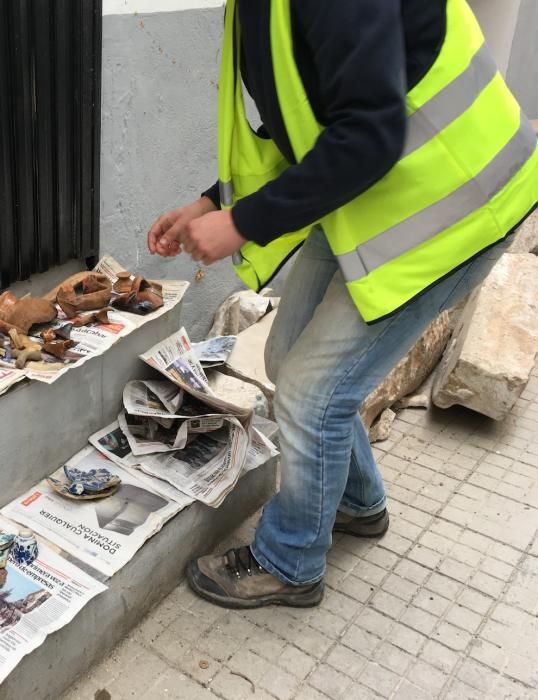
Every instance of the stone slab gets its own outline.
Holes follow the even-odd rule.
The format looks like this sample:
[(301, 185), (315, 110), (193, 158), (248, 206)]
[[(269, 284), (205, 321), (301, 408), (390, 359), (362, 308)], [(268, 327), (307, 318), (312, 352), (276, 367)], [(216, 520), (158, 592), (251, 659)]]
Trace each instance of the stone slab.
[(262, 390), (270, 401), (274, 395), (274, 385), (267, 376), (265, 369), (264, 355), (266, 342), (276, 315), (277, 309), (268, 314), (259, 321), (239, 334), (235, 347), (223, 369), (226, 373), (257, 386)]
[(511, 253), (530, 253), (538, 254), (538, 210), (537, 210), (528, 217), (515, 234), (513, 242), (508, 251)]
[(508, 254), (502, 256), (486, 279), (483, 285), (472, 293), (467, 306), (459, 320), (438, 372), (433, 392), (433, 401), (439, 408), (446, 408), (458, 404), (466, 407), (497, 420), (503, 419), (511, 409), (527, 384), (533, 370), (538, 349), (538, 257), (531, 254)]

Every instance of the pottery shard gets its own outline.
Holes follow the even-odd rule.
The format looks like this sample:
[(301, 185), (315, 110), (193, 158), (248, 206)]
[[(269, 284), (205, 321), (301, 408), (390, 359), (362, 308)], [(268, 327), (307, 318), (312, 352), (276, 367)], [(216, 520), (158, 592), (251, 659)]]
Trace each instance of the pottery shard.
[(34, 324), (48, 323), (56, 318), (57, 312), (53, 304), (43, 298), (26, 297), (19, 300), (9, 292), (5, 292), (0, 298), (0, 330), (7, 334), (12, 327), (26, 336), (30, 329)]
[(410, 351), (387, 376), (383, 382), (365, 399), (360, 412), (365, 426), (368, 431), (377, 417), (386, 409), (421, 386), (436, 366), (448, 342), (451, 333), (449, 316), (448, 312), (444, 312), (434, 320), (418, 340)]
[(533, 369), (538, 348), (538, 257), (528, 254), (507, 254), (502, 256), (486, 279), (483, 285), (472, 293), (467, 306), (460, 318), (437, 375), (433, 392), (434, 403), (442, 409), (458, 404), (500, 421), (507, 415), (526, 385)]

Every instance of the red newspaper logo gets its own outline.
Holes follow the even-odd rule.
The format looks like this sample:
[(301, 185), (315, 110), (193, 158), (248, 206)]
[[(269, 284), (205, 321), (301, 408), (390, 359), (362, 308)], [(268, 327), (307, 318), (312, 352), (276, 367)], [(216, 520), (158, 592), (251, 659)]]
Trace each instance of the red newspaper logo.
[(30, 506), (33, 503), (39, 498), (43, 495), (39, 492), (35, 492), (27, 498), (22, 502), (22, 505), (26, 507)]
[(107, 324), (99, 324), (99, 328), (108, 332), (112, 334), (118, 334), (123, 330), (125, 326), (123, 324), (117, 323), (111, 323)]

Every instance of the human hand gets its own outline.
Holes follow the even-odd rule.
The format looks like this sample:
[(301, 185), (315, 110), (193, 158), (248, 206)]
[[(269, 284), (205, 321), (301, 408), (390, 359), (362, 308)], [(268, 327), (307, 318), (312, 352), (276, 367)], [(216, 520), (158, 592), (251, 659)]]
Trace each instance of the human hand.
[(148, 248), (151, 254), (157, 254), (163, 257), (173, 257), (182, 253), (179, 241), (187, 225), (193, 220), (217, 209), (212, 201), (204, 196), (191, 204), (168, 212), (159, 217), (152, 226), (148, 234)]
[(179, 239), (179, 245), (197, 261), (201, 261), (207, 266), (238, 251), (247, 241), (236, 228), (230, 210), (212, 212), (192, 220), (184, 227)]

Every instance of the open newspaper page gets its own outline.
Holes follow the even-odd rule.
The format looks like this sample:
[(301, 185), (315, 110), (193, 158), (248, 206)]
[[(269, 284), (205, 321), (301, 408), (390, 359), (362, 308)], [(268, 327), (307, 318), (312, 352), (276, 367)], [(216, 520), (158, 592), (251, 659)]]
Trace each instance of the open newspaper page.
[(204, 371), (192, 347), (186, 331), (183, 327), (171, 336), (162, 341), (140, 356), (143, 361), (160, 372), (177, 386), (210, 406), (220, 413), (236, 416), (241, 420), (250, 418), (253, 411), (241, 408), (216, 395), (210, 387)]
[[(38, 537), (39, 557), (30, 565), (19, 564), (10, 559), (4, 571), (5, 580), (0, 590), (0, 684), (24, 657), (41, 645), (48, 635), (60, 629), (70, 622), (83, 607), (95, 596), (106, 590), (106, 586), (92, 578), (52, 550), (42, 539)], [(16, 533), (19, 526), (0, 517), (0, 530), (9, 533)]]
[[(103, 455), (92, 447), (87, 447), (70, 460), (67, 465), (83, 470), (106, 468), (121, 478), (121, 485), (115, 493), (99, 500), (71, 500), (58, 494), (46, 479), (3, 508), (1, 512), (8, 517), (47, 537), (51, 542), (104, 575), (111, 576), (129, 562), (144, 543), (161, 529), (163, 525), (181, 509), (181, 505), (162, 496), (149, 486), (148, 482), (114, 464)], [(63, 468), (50, 476), (58, 480), (62, 480)]]
[(25, 378), (24, 374), (20, 370), (14, 369), (8, 366), (3, 368), (1, 361), (0, 363), (0, 395), (8, 390), (12, 386)]
[(116, 421), (110, 425), (92, 435), (89, 439), (92, 446), (121, 468), (127, 471), (133, 471), (138, 479), (146, 483), (157, 493), (178, 504), (180, 510), (193, 503), (195, 499), (186, 495), (166, 481), (142, 473), (139, 467), (139, 459), (132, 454), (127, 438)]
[[(163, 306), (145, 315), (140, 315), (121, 310), (108, 309), (109, 323), (99, 323), (75, 328), (58, 305), (58, 317), (52, 322), (37, 328), (40, 332), (46, 329), (65, 329), (66, 337), (74, 342), (73, 347), (65, 353), (63, 359), (52, 362), (29, 362), (23, 370), (15, 367), (16, 360), (8, 355), (0, 358), (0, 395), (8, 390), (15, 382), (26, 378), (50, 384), (56, 381), (68, 371), (83, 364), (91, 358), (101, 355), (122, 338), (148, 322), (157, 318), (179, 304), (189, 286), (188, 282), (166, 280), (160, 281), (163, 291)], [(110, 256), (104, 256), (93, 271), (107, 276), (114, 283), (117, 279), (118, 273), (124, 271), (123, 267)], [(38, 344), (42, 344), (42, 338), (30, 336), (30, 340)]]
[[(257, 468), (279, 453), (267, 435), (273, 436), (276, 427), (273, 422), (261, 418), (260, 430), (256, 427), (251, 427), (251, 439), (248, 443), (245, 457), (237, 478), (232, 474), (226, 474), (227, 465), (231, 460), (239, 458), (229, 437), (217, 435), (200, 435), (187, 449), (174, 453), (149, 455), (141, 457), (133, 455), (127, 439), (117, 422), (89, 437), (91, 444), (125, 469), (143, 470), (147, 474), (157, 477), (152, 483), (166, 484), (177, 493), (188, 494), (190, 501), (199, 500), (214, 507), (221, 503), (243, 473)], [(237, 442), (240, 428), (235, 424), (231, 441)], [(257, 423), (260, 419), (255, 416), (253, 421)]]
[[(125, 411), (119, 415), (118, 421), (129, 442), (133, 453), (137, 456), (161, 452), (168, 452), (184, 448), (193, 434), (212, 432), (221, 429), (227, 419), (233, 417), (214, 412), (207, 404), (178, 389), (175, 385), (167, 381), (132, 381), (126, 385), (123, 396)], [(164, 402), (167, 398), (168, 409)], [(173, 391), (179, 394), (173, 397)], [(176, 411), (171, 414), (170, 409)]]

